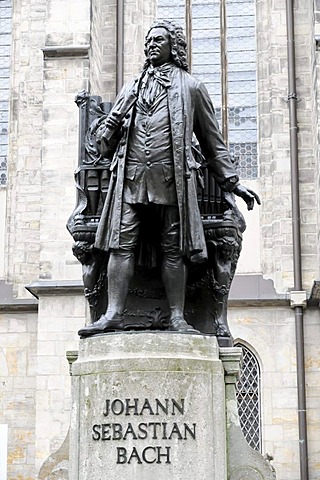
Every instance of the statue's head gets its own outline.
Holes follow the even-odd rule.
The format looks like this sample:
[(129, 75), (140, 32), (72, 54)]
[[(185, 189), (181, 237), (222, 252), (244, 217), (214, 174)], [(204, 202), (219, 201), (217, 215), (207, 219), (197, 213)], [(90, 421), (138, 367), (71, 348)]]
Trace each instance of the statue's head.
[(80, 261), (83, 265), (88, 263), (90, 259), (90, 255), (93, 249), (93, 245), (85, 241), (77, 241), (73, 244), (72, 248), (74, 256)]
[[(146, 36), (145, 41), (145, 53), (146, 57), (145, 67), (149, 66), (153, 62), (151, 58), (148, 46), (151, 38), (154, 32), (164, 32), (165, 36), (169, 41), (170, 50), (169, 57), (166, 61), (170, 60), (178, 67), (188, 71), (187, 52), (187, 44), (185, 36), (182, 27), (170, 21), (166, 20), (160, 20), (154, 22), (151, 26)], [(164, 57), (166, 54), (166, 45), (164, 44), (161, 46)]]

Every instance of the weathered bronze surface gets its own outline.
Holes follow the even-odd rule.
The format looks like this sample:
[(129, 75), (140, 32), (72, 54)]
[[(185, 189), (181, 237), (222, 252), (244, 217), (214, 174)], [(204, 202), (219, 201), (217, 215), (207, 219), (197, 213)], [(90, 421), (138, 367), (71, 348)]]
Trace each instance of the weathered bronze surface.
[(82, 264), (85, 293), (90, 305), (92, 324), (81, 329), (78, 334), (83, 337), (105, 332), (132, 329), (153, 329), (218, 335), (221, 344), (230, 344), (231, 335), (227, 324), (227, 298), (240, 252), (245, 222), (235, 203), (234, 195), (242, 197), (250, 211), (260, 200), (256, 194), (240, 184), (231, 158), (222, 138), (211, 101), (205, 86), (187, 73), (186, 41), (181, 28), (168, 20), (153, 24), (147, 35), (145, 45), (146, 62), (140, 76), (122, 89), (113, 106), (101, 102), (101, 98), (82, 92), (75, 98), (80, 110), (79, 167), (75, 174), (78, 193), (78, 202), (67, 226), (75, 241), (73, 252)]

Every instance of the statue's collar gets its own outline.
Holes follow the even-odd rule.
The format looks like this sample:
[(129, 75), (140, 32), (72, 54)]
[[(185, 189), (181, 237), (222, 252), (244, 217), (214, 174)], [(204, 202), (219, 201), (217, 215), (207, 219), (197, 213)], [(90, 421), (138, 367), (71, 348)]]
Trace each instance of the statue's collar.
[(153, 81), (153, 79), (163, 86), (167, 88), (171, 86), (171, 73), (173, 69), (174, 65), (171, 63), (166, 63), (156, 67), (150, 65), (145, 72), (142, 78), (141, 88), (144, 89), (146, 85)]
[(150, 75), (157, 74), (168, 74), (172, 71), (173, 67), (173, 65), (171, 62), (167, 62), (157, 67), (154, 67), (154, 66), (150, 64), (147, 70), (147, 71)]

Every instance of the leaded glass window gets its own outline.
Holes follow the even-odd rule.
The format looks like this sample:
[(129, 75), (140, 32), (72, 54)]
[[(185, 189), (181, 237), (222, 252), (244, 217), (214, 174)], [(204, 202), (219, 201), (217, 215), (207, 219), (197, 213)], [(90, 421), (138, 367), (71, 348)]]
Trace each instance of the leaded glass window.
[(255, 0), (227, 0), (226, 8), (227, 12), (227, 40), (228, 78), (228, 104), (229, 150), (236, 160), (241, 178), (256, 178), (258, 173), (257, 154), (257, 101), (256, 78), (256, 46), (255, 23)]
[[(257, 126), (256, 56), (255, 13), (255, 0), (191, 0), (158, 0), (158, 19), (171, 19), (182, 25), (187, 25), (187, 33), (190, 37), (188, 43), (191, 47), (191, 56), (190, 61), (192, 74), (205, 84), (213, 101), (219, 122), (221, 119), (221, 108), (224, 106), (228, 113), (227, 129), (226, 136), (230, 152), (236, 163), (240, 177), (244, 179), (252, 179), (258, 177)], [(227, 61), (226, 74), (221, 80), (221, 58), (225, 52)], [(225, 5), (226, 17), (226, 29), (222, 26), (221, 7), (222, 1)], [(226, 31), (226, 44), (223, 52), (221, 52), (221, 35)], [(221, 93), (223, 89), (227, 94), (223, 97)]]
[(6, 185), (7, 179), (7, 162), (8, 140), (9, 110), (10, 63), (11, 32), (12, 14), (12, 9), (11, 0), (0, 0), (0, 187)]
[(251, 447), (256, 450), (261, 451), (261, 421), (260, 398), (260, 370), (258, 361), (254, 354), (245, 346), (239, 343), (234, 346), (242, 347), (243, 359), (240, 378), (236, 386), (236, 394), (238, 405), (238, 410), (240, 419), (240, 423), (244, 436)]

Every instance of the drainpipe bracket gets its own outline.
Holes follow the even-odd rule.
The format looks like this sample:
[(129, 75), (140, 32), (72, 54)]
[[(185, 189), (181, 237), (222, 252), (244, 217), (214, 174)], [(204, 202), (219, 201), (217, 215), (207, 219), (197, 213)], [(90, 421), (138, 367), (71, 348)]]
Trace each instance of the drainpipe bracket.
[(287, 103), (289, 103), (290, 100), (294, 100), (298, 103), (299, 103), (303, 100), (295, 93), (289, 93), (287, 97), (284, 97), (284, 101)]
[(293, 308), (299, 307), (306, 308), (307, 306), (307, 292), (305, 291), (290, 291), (289, 293), (290, 303), (290, 307)]

